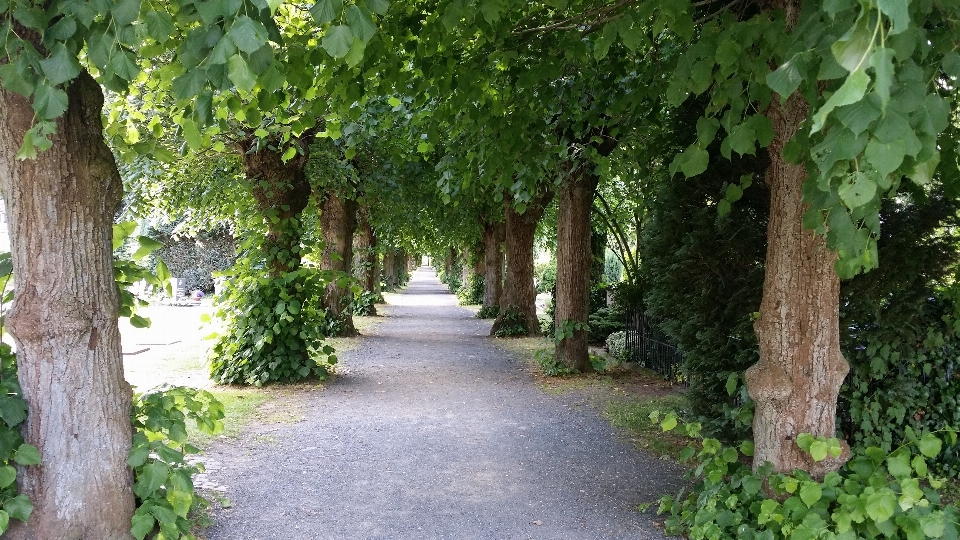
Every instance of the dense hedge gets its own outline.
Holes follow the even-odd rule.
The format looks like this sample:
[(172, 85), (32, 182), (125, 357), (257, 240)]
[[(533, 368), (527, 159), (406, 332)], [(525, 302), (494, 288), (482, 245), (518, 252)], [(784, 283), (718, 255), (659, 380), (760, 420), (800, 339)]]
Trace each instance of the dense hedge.
[(193, 238), (176, 236), (173, 232), (174, 224), (148, 228), (146, 235), (163, 243), (163, 247), (154, 252), (167, 266), (172, 276), (186, 279), (186, 286), (188, 291), (199, 289), (211, 294), (214, 290), (213, 272), (225, 271), (235, 264), (235, 240), (226, 228), (201, 234)]

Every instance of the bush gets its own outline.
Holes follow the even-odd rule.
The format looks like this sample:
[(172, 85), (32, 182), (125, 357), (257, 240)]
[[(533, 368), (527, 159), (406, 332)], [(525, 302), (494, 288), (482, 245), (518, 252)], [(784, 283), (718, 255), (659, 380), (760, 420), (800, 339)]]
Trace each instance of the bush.
[(625, 330), (625, 316), (623, 312), (612, 308), (604, 307), (589, 315), (589, 330), (588, 339), (590, 343), (598, 344), (604, 343), (609, 335), (615, 332)]
[[(383, 301), (383, 297), (379, 293), (375, 293), (371, 291), (361, 291), (360, 293), (353, 295), (353, 298), (350, 309), (353, 315), (362, 316), (372, 315), (375, 311), (375, 304)], [(327, 336), (337, 335), (335, 333), (328, 333)]]
[(470, 274), (466, 283), (461, 286), (456, 292), (459, 305), (473, 305), (482, 304), (485, 290), (484, 276), (477, 274)]
[[(773, 474), (768, 463), (753, 471), (750, 462), (754, 446), (747, 441), (738, 447), (724, 446), (717, 439), (704, 438), (698, 447), (690, 446), (680, 455), (683, 460), (695, 459), (696, 468), (687, 473), (696, 482), (688, 495), (661, 498), (660, 512), (671, 514), (665, 525), (668, 535), (681, 535), (692, 540), (726, 538), (764, 539), (783, 538), (833, 539), (888, 538), (922, 539), (927, 538), (957, 538), (960, 513), (954, 505), (942, 504), (937, 489), (943, 486), (943, 479), (933, 474), (927, 466), (927, 459), (936, 459), (944, 445), (956, 444), (956, 431), (945, 429), (938, 432), (906, 432), (906, 443), (890, 452), (871, 446), (854, 456), (839, 471), (827, 473), (821, 481), (798, 469), (790, 474)], [(816, 461), (841, 455), (839, 440), (802, 434), (795, 442)], [(678, 425), (676, 415), (668, 414), (663, 418), (656, 412), (650, 415), (667, 431)], [(689, 436), (699, 436), (700, 424), (685, 424), (685, 430)]]
[(493, 334), (497, 337), (527, 336), (529, 332), (526, 323), (525, 316), (518, 310), (513, 310), (509, 309), (499, 316), (501, 322), (501, 327)]
[(206, 232), (193, 237), (182, 237), (174, 234), (176, 223), (149, 228), (146, 235), (165, 244), (153, 254), (165, 263), (172, 276), (185, 279), (186, 291), (199, 290), (209, 294), (214, 292), (213, 273), (226, 271), (235, 264), (235, 239), (226, 229)]
[(329, 374), (337, 360), (332, 347), (323, 343), (323, 338), (336, 332), (336, 322), (321, 307), (326, 280), (323, 272), (308, 268), (302, 268), (275, 278), (261, 277), (245, 273), (230, 277), (226, 283), (225, 292), (217, 297), (218, 310), (216, 315), (224, 321), (225, 331), (216, 337), (216, 342), (211, 351), (211, 377), (222, 384), (250, 384), (258, 386), (271, 382), (293, 382), (306, 378), (324, 379)]
[(498, 317), (499, 311), (499, 305), (494, 305), (492, 306), (485, 306), (480, 308), (475, 316), (480, 319), (489, 319)]
[(622, 330), (609, 334), (606, 339), (606, 348), (609, 354), (616, 360), (621, 363), (627, 361), (626, 336), (626, 332)]
[(612, 251), (607, 250), (605, 258), (604, 274), (604, 278), (607, 283), (612, 285), (619, 283), (623, 280), (623, 266), (619, 259), (614, 255)]

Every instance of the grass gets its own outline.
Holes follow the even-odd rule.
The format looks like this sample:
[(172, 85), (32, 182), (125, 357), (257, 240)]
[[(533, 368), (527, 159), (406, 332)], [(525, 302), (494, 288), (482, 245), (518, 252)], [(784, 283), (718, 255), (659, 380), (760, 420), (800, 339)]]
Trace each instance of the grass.
[(188, 425), (188, 431), (188, 442), (202, 450), (206, 449), (217, 439), (222, 437), (231, 438), (236, 438), (240, 436), (248, 424), (257, 418), (257, 410), (266, 403), (274, 399), (270, 394), (262, 389), (246, 388), (214, 388), (209, 391), (224, 405), (224, 431), (219, 435), (207, 435)]
[(651, 421), (650, 416), (652, 412), (681, 411), (688, 407), (687, 398), (681, 394), (664, 396), (644, 396), (609, 403), (604, 412), (605, 418), (614, 426), (625, 430), (636, 445), (659, 456), (668, 456), (674, 460), (678, 459), (680, 452), (695, 440), (682, 436), (675, 432), (664, 432), (658, 424)]

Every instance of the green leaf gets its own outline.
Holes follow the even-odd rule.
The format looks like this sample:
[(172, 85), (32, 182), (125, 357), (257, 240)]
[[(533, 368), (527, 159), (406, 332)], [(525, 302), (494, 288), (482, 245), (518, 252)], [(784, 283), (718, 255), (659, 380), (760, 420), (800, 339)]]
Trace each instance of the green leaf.
[(322, 47), (334, 58), (340, 58), (345, 56), (350, 50), (354, 37), (353, 32), (349, 26), (343, 25), (339, 25), (330, 28), (325, 34), (321, 42)]
[(132, 519), (132, 524), (131, 533), (139, 540), (143, 540), (154, 528), (156, 521), (154, 517), (148, 512), (141, 509), (137, 510)]
[(257, 77), (250, 69), (245, 59), (239, 54), (235, 54), (228, 62), (228, 76), (238, 89), (246, 91), (251, 91), (257, 83)]
[(42, 119), (52, 119), (60, 117), (68, 108), (68, 99), (67, 95), (62, 89), (49, 86), (45, 84), (39, 84), (36, 88), (34, 92), (33, 108)]
[(139, 248), (132, 256), (133, 261), (139, 261), (154, 251), (165, 246), (163, 243), (149, 237), (143, 236), (139, 236), (138, 239)]
[(803, 80), (803, 73), (807, 68), (804, 56), (798, 54), (767, 75), (766, 78), (767, 85), (784, 99), (793, 93), (799, 86)]
[(75, 78), (80, 72), (80, 66), (75, 56), (70, 53), (63, 43), (57, 43), (52, 47), (50, 56), (40, 61), (40, 64), (44, 75), (50, 84), (55, 86), (62, 84)]
[(136, 482), (134, 486), (134, 493), (142, 499), (147, 498), (163, 485), (169, 474), (169, 468), (165, 463), (159, 462), (153, 462), (147, 464), (138, 472)]
[(818, 502), (822, 497), (822, 489), (820, 484), (816, 482), (805, 481), (801, 485), (799, 491), (799, 496), (802, 502), (809, 508)]
[(886, 462), (887, 469), (893, 477), (899, 479), (911, 476), (913, 471), (910, 463), (909, 456), (906, 452), (901, 451), (887, 457)]
[(739, 372), (731, 372), (728, 376), (725, 386), (726, 391), (728, 395), (733, 396), (735, 393), (738, 386), (739, 378)]
[(207, 81), (206, 69), (200, 67), (196, 67), (186, 72), (172, 81), (172, 88), (174, 93), (174, 97), (178, 99), (186, 99), (191, 98), (199, 94)]
[(149, 328), (151, 324), (150, 319), (135, 314), (130, 317), (130, 324), (135, 328)]
[(12, 428), (23, 422), (27, 416), (27, 406), (24, 400), (15, 396), (7, 395), (0, 395), (0, 417), (7, 426)]
[(370, 14), (370, 11), (356, 5), (348, 6), (346, 11), (347, 19), (347, 23), (353, 31), (353, 35), (358, 37), (365, 43), (369, 41), (377, 32), (377, 25), (373, 24), (373, 19)]
[(184, 119), (182, 123), (183, 133), (184, 138), (192, 150), (198, 150), (202, 148), (202, 142), (203, 140), (198, 127), (192, 119)]
[(673, 429), (677, 426), (677, 417), (672, 414), (668, 414), (660, 424), (662, 431), (669, 431)]
[[(68, 16), (64, 16), (56, 23), (45, 32), (46, 39), (50, 39), (58, 41), (65, 41), (70, 38), (73, 37), (77, 29), (77, 21), (72, 17)], [(0, 42), (5, 41), (0, 37)]]
[(180, 490), (168, 490), (167, 496), (167, 500), (171, 505), (174, 511), (181, 517), (187, 517), (193, 501), (193, 497), (192, 492)]
[(15, 482), (17, 475), (15, 468), (7, 465), (0, 467), (0, 489), (6, 488)]
[(849, 72), (862, 71), (866, 66), (867, 58), (873, 46), (873, 29), (869, 23), (869, 17), (860, 17), (857, 22), (844, 37), (830, 47), (837, 62)]
[(679, 161), (678, 165), (681, 172), (688, 178), (698, 175), (705, 171), (709, 162), (709, 154), (701, 148), (695, 145), (691, 145), (682, 153), (675, 158), (675, 163)]
[(141, 3), (140, 0), (117, 0), (110, 10), (114, 20), (118, 26), (123, 26), (128, 25), (139, 18), (140, 8)]
[(871, 66), (873, 67), (876, 79), (874, 88), (880, 98), (881, 104), (881, 108), (885, 109), (890, 99), (890, 90), (893, 83), (894, 71), (893, 59), (894, 55), (894, 51), (890, 48), (880, 47), (875, 50), (871, 57)]
[(951, 51), (945, 54), (941, 63), (941, 67), (948, 76), (954, 79), (960, 78), (960, 55), (955, 51)]
[(846, 206), (852, 210), (868, 203), (873, 200), (877, 189), (877, 184), (870, 176), (861, 171), (857, 171), (848, 175), (842, 182), (839, 188), (839, 196)]
[(923, 455), (930, 458), (936, 457), (940, 453), (942, 446), (942, 441), (937, 436), (928, 432), (923, 434), (923, 435), (917, 443), (918, 448)]
[(237, 49), (232, 40), (225, 36), (216, 44), (207, 56), (208, 61), (212, 64), (225, 64), (237, 53)]
[(896, 170), (900, 167), (905, 156), (905, 142), (901, 139), (888, 143), (882, 143), (876, 139), (871, 139), (867, 145), (865, 152), (865, 158), (870, 165), (882, 175), (886, 175)]
[(834, 93), (813, 117), (813, 124), (811, 128), (811, 134), (821, 130), (826, 120), (827, 115), (837, 107), (852, 104), (862, 99), (870, 81), (870, 77), (861, 69), (850, 74), (839, 89)]
[(134, 233), (138, 226), (138, 223), (134, 221), (128, 221), (112, 225), (113, 239), (112, 241), (113, 251), (121, 247), (127, 238)]
[[(725, 195), (725, 199), (731, 203), (735, 202), (741, 199), (743, 194), (743, 189), (737, 184), (729, 184), (726, 189)], [(729, 379), (728, 381), (728, 392), (729, 390)]]
[(22, 444), (17, 450), (14, 455), (14, 459), (18, 464), (26, 466), (33, 465), (37, 465), (41, 463), (41, 457), (39, 451), (35, 446), (28, 444)]
[(147, 33), (149, 37), (160, 43), (165, 43), (176, 30), (172, 17), (167, 12), (161, 11), (149, 11), (145, 16), (145, 21), (147, 29)]
[(269, 35), (262, 23), (256, 21), (245, 15), (242, 15), (237, 17), (227, 34), (234, 43), (240, 50), (249, 54), (256, 51), (267, 42)]
[(892, 20), (893, 24), (889, 34), (890, 36), (901, 33), (909, 27), (910, 23), (910, 19), (908, 10), (909, 6), (909, 0), (877, 0), (877, 6), (882, 13)]
[(713, 117), (702, 117), (698, 119), (696, 128), (697, 128), (698, 141), (701, 147), (707, 147), (711, 143), (712, 143), (720, 126), (719, 120)]
[[(354, 67), (362, 61), (366, 45), (364, 41), (357, 39), (355, 39), (351, 45), (350, 50), (344, 59), (350, 67)], [(345, 158), (348, 160), (352, 159), (352, 155)], [(354, 149), (351, 147), (348, 152)]]
[(330, 22), (339, 16), (340, 12), (342, 9), (342, 0), (319, 0), (310, 8), (310, 12), (316, 23), (322, 25)]
[(817, 462), (823, 461), (827, 457), (829, 450), (829, 446), (826, 441), (818, 440), (814, 440), (810, 445), (810, 454), (813, 460)]
[(170, 279), (171, 275), (165, 263), (161, 259), (157, 264), (157, 265), (154, 271), (155, 274), (159, 280), (164, 281)]
[(6, 511), (0, 509), (0, 534), (6, 532), (9, 526), (10, 517)]
[(892, 490), (887, 489), (878, 491), (867, 496), (865, 502), (865, 509), (868, 516), (879, 524), (890, 519), (894, 514), (898, 505), (897, 497)]
[(28, 521), (34, 507), (32, 503), (27, 496), (23, 494), (20, 494), (4, 502), (3, 507), (10, 517), (24, 522)]
[[(385, 15), (389, 8), (389, 2), (386, 0), (366, 0), (365, 3), (367, 8), (374, 13), (381, 15)], [(482, 5), (480, 9), (483, 9)]]
[[(485, 20), (492, 25), (499, 21), (504, 8), (504, 6), (501, 0), (481, 0), (480, 5), (480, 10)], [(368, 1), (368, 8), (369, 6), (369, 0)]]
[(734, 151), (741, 155), (750, 154), (755, 154), (756, 135), (752, 127), (748, 123), (744, 122), (732, 128), (727, 139), (729, 144), (730, 150)]
[(940, 155), (937, 151), (932, 158), (924, 162), (918, 163), (916, 164), (913, 172), (908, 175), (910, 179), (919, 184), (924, 185), (930, 183), (932, 180), (937, 166), (940, 160)]

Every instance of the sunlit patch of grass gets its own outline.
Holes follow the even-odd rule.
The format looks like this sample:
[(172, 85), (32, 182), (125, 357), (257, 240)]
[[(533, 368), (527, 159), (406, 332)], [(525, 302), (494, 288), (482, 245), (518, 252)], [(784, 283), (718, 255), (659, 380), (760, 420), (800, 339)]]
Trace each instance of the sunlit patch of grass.
[(668, 456), (676, 460), (683, 449), (694, 440), (683, 436), (674, 431), (664, 432), (658, 423), (651, 422), (650, 414), (655, 411), (675, 411), (680, 414), (689, 407), (686, 397), (680, 394), (661, 396), (638, 396), (631, 399), (612, 401), (606, 407), (604, 415), (613, 426), (624, 429), (637, 446), (660, 456)]
[(188, 426), (189, 443), (201, 449), (205, 449), (218, 437), (236, 438), (240, 436), (246, 426), (258, 418), (257, 412), (260, 407), (275, 398), (269, 392), (263, 389), (249, 388), (217, 388), (209, 390), (224, 406), (224, 431), (219, 435), (209, 435), (202, 433), (193, 426)]

